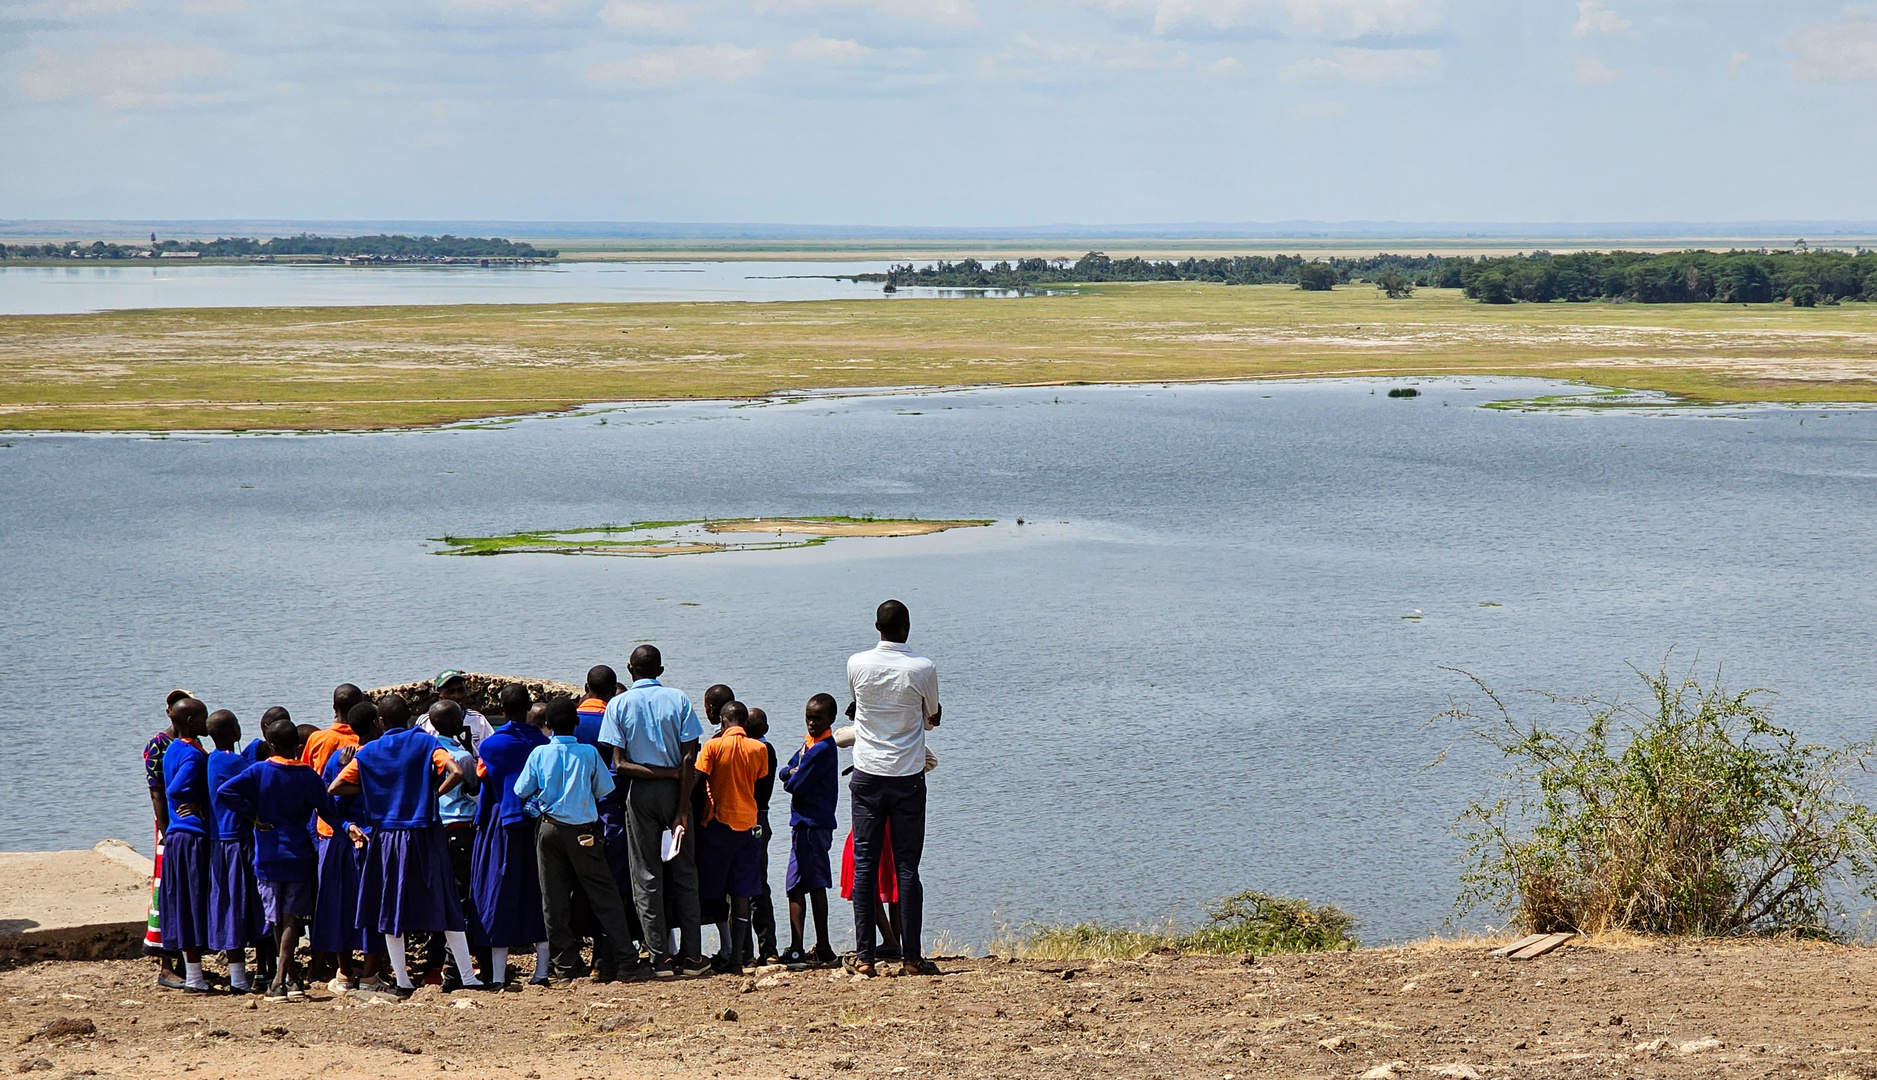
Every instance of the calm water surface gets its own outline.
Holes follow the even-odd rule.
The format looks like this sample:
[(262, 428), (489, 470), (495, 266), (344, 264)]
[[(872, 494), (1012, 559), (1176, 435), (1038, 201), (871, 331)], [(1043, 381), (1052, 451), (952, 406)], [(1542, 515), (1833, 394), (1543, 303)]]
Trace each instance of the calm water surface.
[[(1447, 826), (1488, 765), (1468, 746), (1426, 769), (1453, 733), (1426, 725), (1466, 684), (1442, 666), (1469, 668), (1499, 686), (1608, 694), (1634, 686), (1624, 665), (1677, 657), (1726, 663), (1731, 681), (1777, 687), (1781, 715), (1823, 738), (1871, 735), (1877, 646), (1877, 412), (1776, 411), (1678, 416), (1516, 414), (1476, 408), (1482, 400), (1544, 392), (1542, 383), (1435, 382), (1415, 401), (1390, 400), (1369, 383), (1036, 389), (830, 400), (738, 408), (710, 404), (619, 409), (477, 430), (365, 435), (224, 437), (11, 437), (0, 451), (0, 785), (9, 793), (0, 849), (58, 848), (121, 835), (148, 847), (149, 819), (137, 755), (177, 684), (252, 722), (272, 703), (319, 724), (336, 681), (378, 685), (454, 667), (578, 678), (648, 638), (665, 650), (670, 680), (694, 694), (720, 679), (775, 717), (774, 742), (787, 754), (811, 693), (843, 691), (844, 656), (869, 644), (872, 606), (890, 594), (911, 603), (915, 644), (939, 663), (944, 708), (928, 850), (929, 927), (977, 942), (1026, 919), (1190, 917), (1204, 900), (1251, 886), (1344, 904), (1377, 942), (1434, 930), (1450, 912), (1460, 851)], [(863, 514), (996, 517), (996, 527), (901, 540), (844, 540), (811, 550), (643, 560), (557, 557), (439, 558), (427, 537), (697, 516)]]

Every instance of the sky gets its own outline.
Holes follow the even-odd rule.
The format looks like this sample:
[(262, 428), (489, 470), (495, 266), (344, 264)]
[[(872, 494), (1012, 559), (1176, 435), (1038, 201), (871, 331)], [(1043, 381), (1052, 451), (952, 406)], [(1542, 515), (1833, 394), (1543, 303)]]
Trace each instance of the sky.
[(1877, 12), (1809, 0), (157, 0), (0, 0), (0, 218), (769, 222), (980, 227), (1216, 221), (1593, 222), (1877, 220)]

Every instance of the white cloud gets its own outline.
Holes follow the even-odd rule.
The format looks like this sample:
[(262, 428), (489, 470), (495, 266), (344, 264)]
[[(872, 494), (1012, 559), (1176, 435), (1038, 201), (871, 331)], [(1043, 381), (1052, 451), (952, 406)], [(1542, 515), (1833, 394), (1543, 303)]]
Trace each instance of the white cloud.
[(1098, 72), (1134, 71), (1183, 66), (1188, 61), (1184, 53), (1168, 55), (1164, 47), (1154, 42), (1132, 39), (1090, 39), (1017, 33), (1000, 55), (981, 57), (976, 73), (979, 78), (1010, 78), (1034, 81), (1046, 81)]
[(1727, 76), (1730, 80), (1736, 80), (1740, 77), (1743, 68), (1750, 58), (1746, 52), (1736, 51), (1730, 55), (1726, 68)]
[(17, 75), (17, 81), (30, 99), (44, 102), (86, 94), (110, 109), (128, 109), (205, 99), (207, 95), (186, 93), (167, 89), (171, 83), (218, 74), (227, 67), (227, 54), (209, 45), (147, 42), (125, 42), (102, 47), (87, 54), (70, 54), (40, 46), (32, 49), (33, 65)]
[(685, 29), (690, 25), (690, 14), (680, 5), (649, 0), (610, 0), (599, 12), (599, 18), (609, 25), (621, 28), (674, 34)]
[(1603, 0), (1578, 0), (1578, 17), (1572, 28), (1572, 37), (1584, 38), (1594, 33), (1603, 34), (1615, 34), (1628, 30), (1632, 24), (1609, 9)]
[(1243, 64), (1235, 57), (1227, 56), (1204, 66), (1203, 70), (1208, 74), (1219, 77), (1229, 77), (1239, 75), (1243, 70)]
[(941, 26), (977, 26), (980, 19), (973, 0), (750, 0), (750, 8), (760, 14), (775, 12), (808, 12), (828, 10), (858, 10), (892, 18), (924, 22)]
[(1214, 31), (1263, 27), (1340, 40), (1374, 36), (1411, 36), (1437, 29), (1446, 19), (1449, 0), (1086, 0), (1091, 3), (1119, 13), (1151, 16), (1153, 31), (1160, 34), (1189, 30)]
[(1436, 50), (1337, 48), (1330, 55), (1300, 59), (1277, 72), (1281, 81), (1339, 81), (1372, 83), (1414, 81), (1425, 77), (1441, 66), (1442, 54)]
[(1788, 54), (1787, 72), (1802, 83), (1839, 83), (1877, 78), (1877, 21), (1871, 21), (1854, 12), (1841, 22), (1808, 25), (1785, 39), (1781, 46)]
[(1581, 55), (1574, 57), (1573, 68), (1573, 76), (1576, 82), (1589, 84), (1611, 82), (1621, 78), (1622, 72), (1607, 65), (1595, 57)]
[(1287, 118), (1297, 121), (1320, 121), (1338, 118), (1346, 115), (1348, 110), (1345, 104), (1337, 99), (1302, 103), (1289, 106), (1286, 110)]
[(810, 62), (831, 63), (846, 63), (861, 60), (872, 54), (874, 50), (853, 40), (808, 37), (791, 43), (785, 51), (793, 59)]
[(249, 0), (189, 0), (183, 5), (186, 12), (196, 15), (239, 14), (249, 11)]
[(598, 83), (626, 83), (650, 87), (671, 86), (693, 80), (730, 82), (760, 74), (766, 64), (762, 51), (727, 44), (682, 46), (652, 50), (617, 59), (595, 63), (586, 70), (586, 79)]
[(478, 12), (527, 11), (539, 14), (553, 14), (565, 6), (566, 0), (444, 0), (444, 6), (454, 10)]

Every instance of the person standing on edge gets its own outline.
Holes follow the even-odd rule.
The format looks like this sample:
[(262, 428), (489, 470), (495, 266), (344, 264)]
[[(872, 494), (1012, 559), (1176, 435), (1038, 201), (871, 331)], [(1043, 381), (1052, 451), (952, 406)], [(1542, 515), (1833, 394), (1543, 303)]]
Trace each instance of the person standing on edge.
[[(906, 645), (910, 632), (910, 613), (902, 602), (888, 599), (877, 608), (876, 625), (881, 641), (873, 648), (853, 655), (847, 663), (851, 700), (847, 713), (854, 721), (853, 771), (850, 788), (856, 883), (874, 883), (889, 822), (892, 854), (897, 876), (902, 962), (900, 974), (938, 974), (936, 966), (921, 957), (922, 888), (918, 872), (926, 827), (925, 732), (941, 723), (936, 670), (931, 660), (912, 653)], [(854, 905), (857, 950), (850, 968), (858, 975), (874, 976), (875, 915), (871, 888), (856, 887)]]
[[(599, 740), (611, 749), (616, 776), (630, 782), (627, 794), (627, 825), (633, 901), (638, 911), (643, 935), (659, 978), (702, 975), (710, 969), (702, 958), (694, 829), (689, 810), (702, 725), (685, 693), (658, 683), (663, 658), (655, 646), (641, 644), (628, 658), (629, 688), (606, 705)], [(667, 889), (675, 898), (680, 935), (679, 956), (670, 956), (670, 927), (665, 913)], [(668, 862), (662, 860), (661, 835), (674, 828), (683, 831), (681, 844)]]

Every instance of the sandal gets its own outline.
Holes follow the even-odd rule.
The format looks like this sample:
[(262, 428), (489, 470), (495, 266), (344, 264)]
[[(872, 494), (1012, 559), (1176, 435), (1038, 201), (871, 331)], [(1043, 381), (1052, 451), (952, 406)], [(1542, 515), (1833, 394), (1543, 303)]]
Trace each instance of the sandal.
[(898, 972), (899, 976), (938, 976), (942, 973), (935, 963), (928, 959), (922, 958), (917, 958), (905, 961), (900, 966)]
[(844, 971), (852, 975), (864, 978), (874, 978), (878, 973), (873, 963), (860, 961), (856, 954), (849, 953), (842, 956), (841, 960)]

